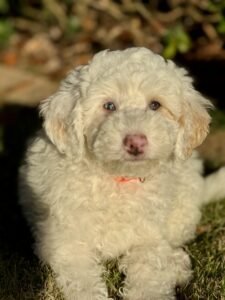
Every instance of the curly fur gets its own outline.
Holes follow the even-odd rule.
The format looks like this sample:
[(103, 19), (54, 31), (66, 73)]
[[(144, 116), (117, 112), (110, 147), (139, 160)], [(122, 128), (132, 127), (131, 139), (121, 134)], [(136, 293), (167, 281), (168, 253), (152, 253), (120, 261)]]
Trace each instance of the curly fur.
[[(161, 57), (144, 48), (132, 48), (122, 51), (103, 51), (97, 54), (88, 65), (79, 67), (72, 71), (62, 83), (57, 93), (41, 103), (40, 110), (44, 120), (44, 128), (33, 141), (27, 152), (26, 163), (22, 166), (20, 180), (21, 202), (35, 238), (35, 251), (42, 261), (49, 263), (55, 272), (58, 283), (62, 289), (67, 300), (99, 300), (108, 299), (107, 289), (101, 277), (103, 270), (101, 262), (107, 259), (120, 258), (120, 267), (126, 275), (124, 294), (124, 299), (135, 300), (164, 300), (175, 299), (175, 286), (186, 282), (191, 276), (190, 259), (180, 246), (194, 237), (195, 229), (201, 215), (200, 210), (202, 203), (211, 201), (216, 194), (219, 198), (225, 196), (225, 189), (224, 185), (225, 173), (224, 169), (205, 181), (201, 175), (202, 169), (201, 161), (192, 152), (206, 137), (210, 120), (207, 109), (212, 106), (210, 102), (194, 90), (191, 79), (183, 68), (179, 68), (171, 61), (166, 61)], [(131, 157), (124, 149), (122, 142), (126, 134), (143, 133), (147, 138), (149, 144), (142, 158)], [(115, 176), (142, 177), (145, 181), (129, 181), (123, 184), (115, 180)], [(115, 103), (117, 110), (110, 112), (103, 110), (103, 104), (109, 100)], [(152, 99), (159, 101), (162, 107), (155, 111), (149, 109), (149, 104)], [(221, 188), (218, 194), (215, 186), (218, 177)]]

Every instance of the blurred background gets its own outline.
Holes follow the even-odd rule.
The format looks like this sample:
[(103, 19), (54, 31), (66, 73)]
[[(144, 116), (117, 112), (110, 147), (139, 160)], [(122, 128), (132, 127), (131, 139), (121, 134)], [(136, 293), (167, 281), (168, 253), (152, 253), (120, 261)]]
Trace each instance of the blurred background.
[[(78, 65), (87, 63), (95, 53), (103, 49), (122, 49), (133, 46), (144, 46), (162, 55), (166, 58), (175, 60), (180, 65), (186, 67), (194, 78), (196, 88), (213, 102), (217, 108), (213, 113), (212, 132), (205, 143), (199, 150), (206, 163), (208, 169), (216, 168), (225, 162), (225, 0), (64, 0), (0, 0), (0, 186), (1, 190), (0, 203), (0, 271), (0, 293), (0, 300), (24, 299), (51, 299), (35, 295), (36, 291), (40, 291), (45, 282), (46, 273), (42, 270), (33, 256), (31, 247), (32, 239), (20, 212), (17, 202), (17, 179), (18, 167), (22, 160), (27, 141), (41, 125), (36, 108), (39, 102), (47, 97), (57, 89), (59, 82), (71, 69)], [(29, 276), (33, 271), (37, 276)], [(29, 285), (34, 287), (31, 292)]]
[(221, 0), (116, 0), (67, 0), (63, 1), (55, 0), (0, 0), (0, 31), (1, 95), (1, 103), (18, 103), (30, 106), (37, 103), (56, 88), (58, 80), (65, 76), (70, 69), (77, 65), (87, 63), (96, 52), (103, 49), (121, 49), (133, 46), (144, 46), (168, 58), (174, 59), (179, 63), (188, 67), (197, 80), (196, 84), (203, 92), (213, 97), (216, 101), (220, 101), (219, 106), (223, 107), (223, 94), (225, 50), (224, 44), (225, 40), (225, 1)]

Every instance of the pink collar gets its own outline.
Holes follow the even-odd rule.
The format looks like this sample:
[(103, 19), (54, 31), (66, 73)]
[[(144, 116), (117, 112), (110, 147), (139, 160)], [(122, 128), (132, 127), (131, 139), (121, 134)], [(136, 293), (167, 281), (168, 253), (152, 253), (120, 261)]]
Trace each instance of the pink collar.
[(119, 183), (126, 183), (131, 182), (129, 183), (135, 182), (139, 182), (143, 183), (145, 180), (145, 178), (137, 177), (139, 178), (133, 178), (129, 177), (117, 176), (119, 177), (114, 177), (114, 180)]

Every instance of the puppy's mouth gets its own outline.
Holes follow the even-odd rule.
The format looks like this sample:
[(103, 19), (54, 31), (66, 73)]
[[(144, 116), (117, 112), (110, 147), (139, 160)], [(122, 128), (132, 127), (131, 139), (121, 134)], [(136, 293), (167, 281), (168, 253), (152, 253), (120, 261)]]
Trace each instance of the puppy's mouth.
[(127, 156), (123, 159), (126, 161), (137, 163), (142, 161), (146, 161), (148, 159), (144, 156), (143, 152), (142, 154), (133, 155), (133, 153), (131, 156)]
[(139, 147), (131, 147), (131, 149), (125, 151), (125, 160), (127, 161), (136, 162), (140, 161), (147, 160), (146, 153), (138, 148)]
[(137, 158), (142, 155), (144, 154), (144, 152), (139, 150), (137, 147), (133, 147), (132, 149), (127, 151), (130, 155), (136, 157)]
[(101, 166), (109, 173), (115, 176), (119, 176), (133, 178), (145, 178), (149, 173), (151, 169), (151, 168), (155, 163), (155, 162), (143, 157), (137, 156), (128, 157), (124, 157), (117, 160), (108, 160), (102, 161)]

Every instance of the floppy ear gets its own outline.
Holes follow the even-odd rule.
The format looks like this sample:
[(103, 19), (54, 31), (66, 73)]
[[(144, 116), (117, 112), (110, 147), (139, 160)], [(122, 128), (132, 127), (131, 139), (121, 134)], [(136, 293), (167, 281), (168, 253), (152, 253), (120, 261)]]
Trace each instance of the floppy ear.
[(43, 126), (47, 135), (51, 141), (57, 148), (60, 153), (72, 154), (73, 153), (81, 153), (83, 148), (83, 134), (82, 115), (80, 101), (80, 73), (83, 67), (79, 67), (70, 73), (66, 79), (62, 82), (59, 90), (54, 94), (40, 104), (40, 113), (44, 120)]
[(192, 88), (186, 93), (183, 105), (182, 114), (179, 120), (178, 119), (179, 127), (177, 141), (175, 149), (175, 156), (181, 159), (185, 159), (191, 156), (193, 150), (197, 147), (203, 142), (207, 135), (209, 130), (209, 126), (211, 118), (207, 112), (207, 108), (212, 108), (213, 106), (210, 101), (206, 99), (202, 96), (196, 91)]

